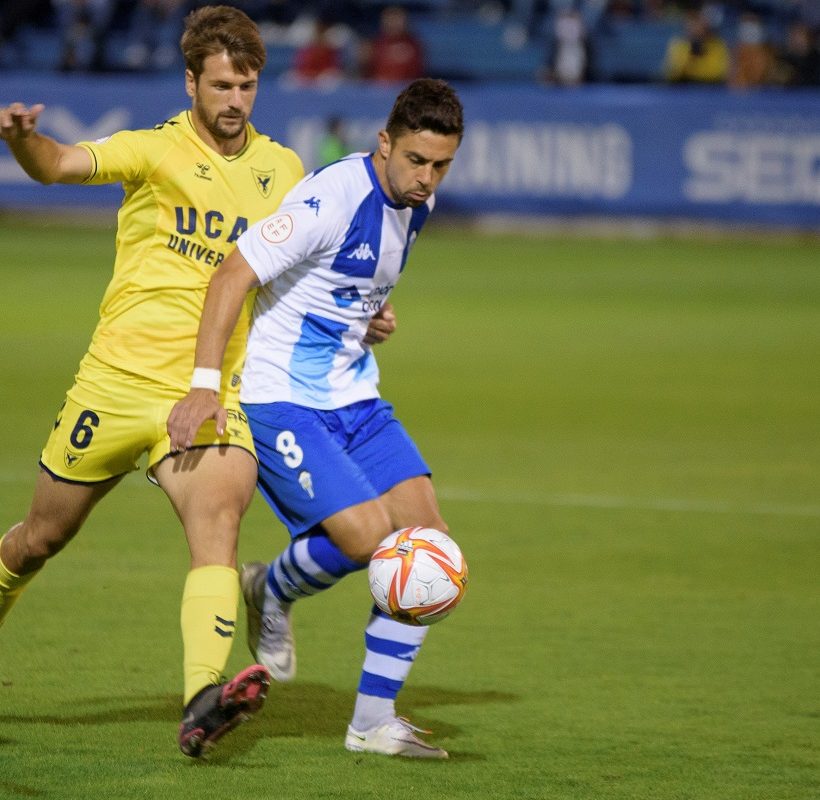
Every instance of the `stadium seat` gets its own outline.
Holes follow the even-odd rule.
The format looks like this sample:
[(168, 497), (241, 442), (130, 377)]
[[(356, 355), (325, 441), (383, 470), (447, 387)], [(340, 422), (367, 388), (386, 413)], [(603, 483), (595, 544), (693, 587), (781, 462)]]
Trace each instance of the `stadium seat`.
[(664, 59), (668, 42), (671, 37), (682, 32), (681, 23), (671, 22), (612, 20), (600, 28), (592, 37), (595, 79), (604, 82), (654, 82), (661, 79)]
[(424, 43), (428, 74), (452, 80), (515, 80), (532, 81), (539, 67), (543, 64), (545, 53), (543, 46), (535, 44), (502, 23), (486, 23), (472, 17), (458, 18), (432, 16), (424, 19), (416, 19), (414, 29)]

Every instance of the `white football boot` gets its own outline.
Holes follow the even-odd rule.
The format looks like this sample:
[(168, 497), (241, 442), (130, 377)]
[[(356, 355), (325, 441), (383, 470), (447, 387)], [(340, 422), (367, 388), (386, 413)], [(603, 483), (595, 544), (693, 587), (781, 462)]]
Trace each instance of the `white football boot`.
[(344, 745), (348, 751), (365, 752), (408, 757), (443, 759), (449, 758), (447, 751), (426, 743), (417, 737), (414, 733), (431, 733), (410, 724), (404, 717), (397, 717), (375, 728), (360, 732), (349, 725)]
[(241, 565), (240, 584), (246, 605), (248, 644), (251, 652), (256, 660), (268, 669), (273, 679), (279, 682), (287, 682), (292, 680), (296, 673), (296, 656), (290, 618), (290, 604), (283, 604), (269, 594), (266, 598), (265, 588), (268, 565), (257, 561)]

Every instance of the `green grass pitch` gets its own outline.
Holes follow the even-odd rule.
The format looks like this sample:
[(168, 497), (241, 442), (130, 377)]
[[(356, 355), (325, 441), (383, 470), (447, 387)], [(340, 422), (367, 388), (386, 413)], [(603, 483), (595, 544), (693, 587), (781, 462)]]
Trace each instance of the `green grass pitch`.
[[(383, 389), (431, 463), (446, 519), (469, 560), (472, 581), (462, 607), (431, 631), (398, 707), (452, 753), (449, 763), (420, 763), (347, 753), (342, 746), (363, 655), (362, 628), (370, 604), (363, 574), (295, 608), (299, 674), (291, 685), (273, 687), (262, 713), (221, 743), (208, 763), (188, 762), (175, 748), (182, 686), (178, 604), (187, 556), (181, 530), (163, 495), (135, 473), (102, 503), (75, 541), (32, 583), (0, 632), (0, 798), (78, 799), (183, 798), (601, 800), (811, 800), (820, 796), (820, 273), (817, 240), (518, 238), (450, 230), (441, 222), (419, 240), (395, 297), (400, 330), (379, 352)], [(27, 510), (41, 446), (89, 339), (110, 270), (114, 233), (110, 226), (79, 229), (60, 223), (0, 221), (2, 244), (0, 530), (17, 521)], [(240, 557), (265, 560), (283, 548), (284, 530), (258, 498), (244, 521)], [(243, 619), (230, 661), (232, 671), (248, 663)]]

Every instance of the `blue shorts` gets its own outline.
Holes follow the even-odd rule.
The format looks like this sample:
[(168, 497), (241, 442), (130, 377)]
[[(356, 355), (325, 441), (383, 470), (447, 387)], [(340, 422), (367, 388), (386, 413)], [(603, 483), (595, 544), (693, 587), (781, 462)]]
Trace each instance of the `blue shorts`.
[(293, 537), (307, 532), (335, 513), (351, 506), (377, 498), (402, 481), (422, 475), (430, 475), (430, 470), (417, 448), (401, 424), (393, 415), (393, 407), (380, 398), (358, 402), (336, 410), (319, 410), (284, 402), (264, 404), (241, 404), (250, 423), (259, 463), (258, 485), (261, 493)]

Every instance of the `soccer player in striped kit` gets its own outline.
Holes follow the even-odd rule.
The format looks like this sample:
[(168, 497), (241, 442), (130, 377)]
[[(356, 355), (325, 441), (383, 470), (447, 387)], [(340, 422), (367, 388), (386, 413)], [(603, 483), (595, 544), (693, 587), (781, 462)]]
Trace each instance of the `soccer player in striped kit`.
[[(289, 615), (293, 602), (329, 588), (346, 575), (365, 568), (378, 543), (392, 531), (417, 524), (446, 531), (425, 460), (378, 390), (379, 370), (369, 343), (368, 324), (382, 309), (406, 265), (409, 252), (434, 206), (434, 191), (449, 170), (463, 135), (463, 111), (456, 93), (443, 81), (419, 78), (398, 95), (374, 152), (353, 154), (311, 173), (287, 194), (277, 212), (252, 227), (214, 274), (205, 303), (197, 344), (196, 369), (212, 376), (214, 388), (224, 375), (223, 351), (247, 293), (258, 288), (239, 400), (250, 421), (259, 460), (259, 489), (291, 534), (292, 542), (270, 565), (255, 563), (244, 566), (241, 581), (248, 611), (250, 645), (257, 658), (280, 682), (292, 679), (297, 668)], [(349, 750), (425, 758), (447, 758), (446, 751), (419, 738), (415, 727), (396, 714), (395, 701), (428, 629), (405, 625), (374, 609), (365, 630), (366, 654), (353, 715), (344, 743)], [(190, 448), (202, 424), (215, 419), (218, 429), (227, 423), (217, 392), (196, 387), (175, 407), (167, 422), (173, 448)]]

